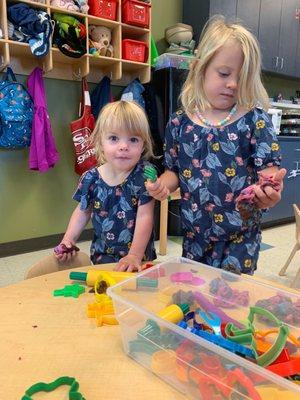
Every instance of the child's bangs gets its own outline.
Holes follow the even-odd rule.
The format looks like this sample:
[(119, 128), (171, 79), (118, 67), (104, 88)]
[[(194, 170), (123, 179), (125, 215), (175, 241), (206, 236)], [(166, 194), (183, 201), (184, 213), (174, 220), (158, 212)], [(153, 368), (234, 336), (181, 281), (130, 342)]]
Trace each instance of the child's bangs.
[(147, 125), (137, 113), (132, 111), (129, 107), (116, 107), (113, 113), (109, 113), (111, 114), (106, 116), (103, 115), (103, 131), (106, 132), (112, 131), (114, 132), (123, 131), (127, 132), (132, 135), (137, 136), (143, 136), (143, 132), (147, 132)]

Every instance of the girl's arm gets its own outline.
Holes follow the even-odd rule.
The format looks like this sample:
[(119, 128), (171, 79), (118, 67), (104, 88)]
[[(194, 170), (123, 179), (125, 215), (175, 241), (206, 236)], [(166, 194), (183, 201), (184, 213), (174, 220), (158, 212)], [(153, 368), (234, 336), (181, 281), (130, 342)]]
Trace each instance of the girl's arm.
[(283, 180), (287, 172), (284, 168), (280, 169), (274, 165), (273, 167), (269, 167), (264, 169), (259, 172), (259, 174), (264, 175), (273, 175), (275, 180), (280, 181), (281, 188), (278, 192), (269, 186), (265, 187), (263, 191), (258, 185), (254, 185), (255, 195), (255, 203), (258, 208), (262, 209), (269, 208), (275, 206), (279, 202), (281, 198), (281, 194), (283, 187)]
[(169, 195), (169, 194), (173, 192), (178, 188), (179, 184), (179, 179), (176, 173), (170, 170), (166, 170), (154, 183), (147, 181), (145, 184), (147, 190), (150, 196), (160, 201), (165, 200)]
[[(67, 248), (71, 248), (75, 244), (83, 230), (89, 221), (91, 216), (91, 210), (81, 210), (79, 204), (78, 204), (71, 216), (66, 232), (60, 244), (64, 244)], [(71, 259), (71, 257), (77, 252), (73, 251), (74, 252), (60, 254), (56, 254), (56, 257), (60, 260), (58, 261), (64, 262)]]
[(114, 269), (120, 271), (134, 271), (141, 270), (141, 263), (148, 243), (153, 229), (154, 204), (154, 200), (151, 201), (138, 207), (136, 219), (135, 224), (134, 234), (131, 246), (128, 255), (122, 258), (115, 267)]

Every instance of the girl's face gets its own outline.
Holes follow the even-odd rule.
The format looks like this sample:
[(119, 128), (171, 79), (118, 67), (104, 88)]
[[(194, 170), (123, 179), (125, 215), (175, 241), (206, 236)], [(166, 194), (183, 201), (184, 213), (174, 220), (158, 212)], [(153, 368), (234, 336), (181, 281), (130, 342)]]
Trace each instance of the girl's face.
[(212, 107), (212, 108), (223, 111), (231, 109), (237, 101), (237, 92), (240, 72), (243, 62), (243, 54), (240, 45), (237, 41), (231, 40), (218, 50), (211, 60), (206, 69), (204, 77), (204, 89), (206, 96)]
[(134, 168), (140, 159), (144, 148), (144, 144), (143, 140), (140, 136), (136, 136), (132, 135), (125, 131), (121, 131), (115, 132), (112, 130), (111, 132), (107, 132), (104, 136), (102, 142), (102, 147), (105, 159), (108, 164), (110, 164), (114, 172), (125, 172), (129, 171)]

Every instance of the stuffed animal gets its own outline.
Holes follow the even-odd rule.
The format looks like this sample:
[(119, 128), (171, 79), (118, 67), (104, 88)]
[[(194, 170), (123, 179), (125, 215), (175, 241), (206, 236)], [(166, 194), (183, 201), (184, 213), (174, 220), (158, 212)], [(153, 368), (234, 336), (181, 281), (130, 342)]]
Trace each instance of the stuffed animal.
[(51, 6), (61, 8), (66, 9), (70, 11), (75, 11), (79, 12), (80, 10), (78, 6), (77, 6), (73, 0), (50, 0), (50, 4)]
[(87, 0), (75, 0), (75, 2), (79, 7), (81, 12), (87, 14), (89, 9), (89, 7), (87, 3)]
[(104, 26), (100, 26), (90, 25), (89, 27), (90, 49), (90, 53), (96, 55), (94, 56), (101, 55), (99, 56), (113, 57), (113, 47), (111, 44), (111, 30), (108, 28)]
[(170, 27), (166, 28), (165, 33), (165, 38), (170, 45), (170, 47), (165, 52), (182, 55), (193, 55), (195, 47), (195, 41), (191, 38), (193, 38), (193, 30), (192, 26), (181, 23), (178, 23)]

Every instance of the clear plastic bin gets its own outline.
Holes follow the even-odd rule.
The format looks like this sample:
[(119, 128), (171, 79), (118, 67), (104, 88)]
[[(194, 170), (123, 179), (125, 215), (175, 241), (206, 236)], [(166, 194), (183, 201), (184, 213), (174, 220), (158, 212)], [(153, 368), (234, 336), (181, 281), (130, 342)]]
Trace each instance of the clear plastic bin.
[[(290, 320), (285, 324), (296, 339), (300, 336), (300, 295), (285, 291), (260, 282), (248, 276), (239, 276), (182, 258), (177, 258), (160, 264), (110, 288), (106, 291), (113, 299), (116, 316), (120, 324), (124, 349), (128, 355), (190, 398), (207, 400), (218, 399), (278, 399), (283, 400), (300, 399), (300, 386), (295, 383), (272, 372), (265, 367), (258, 365), (254, 358), (243, 357), (209, 341), (187, 329), (161, 318), (156, 314), (169, 305), (187, 303), (198, 313), (201, 300), (217, 305), (217, 312), (223, 323), (225, 318), (222, 312), (239, 324), (248, 318), (250, 308), (258, 302), (277, 295), (297, 310), (291, 315), (283, 310), (277, 313), (276, 318)], [(256, 315), (253, 320), (255, 332), (275, 329), (272, 323)], [(218, 296), (214, 291), (216, 281), (233, 291), (230, 299), (224, 291), (222, 297)], [(293, 358), (299, 357), (300, 349), (288, 339), (286, 346)], [(267, 340), (272, 344), (277, 339), (275, 334), (259, 340)], [(149, 280), (149, 285), (139, 285), (140, 278)], [(197, 314), (195, 325), (203, 323)], [(241, 302), (241, 292), (248, 292)], [(202, 310), (209, 311), (206, 306), (202, 304)], [(246, 348), (251, 349), (249, 345), (245, 344)]]

